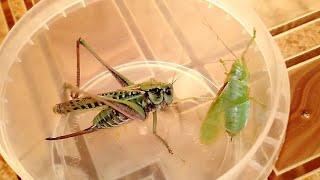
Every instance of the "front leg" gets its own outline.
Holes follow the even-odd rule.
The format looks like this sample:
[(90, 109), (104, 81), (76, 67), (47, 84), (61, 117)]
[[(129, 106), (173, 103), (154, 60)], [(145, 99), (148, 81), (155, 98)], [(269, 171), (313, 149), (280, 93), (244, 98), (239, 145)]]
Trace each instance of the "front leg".
[(158, 135), (156, 130), (157, 128), (157, 113), (155, 110), (153, 113), (153, 133), (160, 141), (164, 146), (165, 144), (165, 146), (170, 154), (173, 154), (173, 152), (169, 145), (168, 144), (162, 137)]

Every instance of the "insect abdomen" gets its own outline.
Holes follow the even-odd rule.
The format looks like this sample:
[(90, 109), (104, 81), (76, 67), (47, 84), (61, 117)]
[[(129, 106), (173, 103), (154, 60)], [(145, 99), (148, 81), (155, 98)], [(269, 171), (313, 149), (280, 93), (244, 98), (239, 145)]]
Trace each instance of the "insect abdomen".
[[(65, 114), (73, 111), (89, 109), (100, 107), (106, 105), (102, 102), (99, 102), (95, 100), (90, 97), (86, 97), (82, 98), (79, 98), (75, 99), (65, 102), (58, 104), (53, 107), (53, 111), (56, 113), (61, 114)], [(112, 92), (105, 93), (101, 94), (97, 94), (100, 96), (110, 97), (114, 99), (125, 99), (130, 98), (136, 96), (137, 96), (142, 92), (136, 91), (114, 91)]]
[(234, 136), (242, 130), (245, 126), (247, 122), (249, 114), (250, 101), (248, 100), (240, 104), (237, 104), (231, 107), (225, 109), (225, 126), (226, 130), (230, 136)]
[(122, 114), (111, 108), (106, 108), (96, 115), (96, 116), (93, 121), (93, 126), (99, 128), (109, 128), (118, 126), (125, 123), (129, 120), (127, 117)]
[(225, 126), (226, 130), (230, 136), (234, 136), (242, 130), (246, 124), (248, 119), (250, 106), (248, 80), (249, 76), (246, 71), (246, 67), (242, 63), (237, 62), (233, 65), (229, 79), (228, 85), (225, 90), (223, 94), (224, 98), (225, 118)]
[(56, 113), (61, 114), (65, 114), (74, 111), (87, 109), (96, 108), (105, 105), (103, 102), (99, 102), (89, 97), (84, 97), (86, 98), (81, 98), (72, 100), (58, 104), (53, 107), (53, 111)]

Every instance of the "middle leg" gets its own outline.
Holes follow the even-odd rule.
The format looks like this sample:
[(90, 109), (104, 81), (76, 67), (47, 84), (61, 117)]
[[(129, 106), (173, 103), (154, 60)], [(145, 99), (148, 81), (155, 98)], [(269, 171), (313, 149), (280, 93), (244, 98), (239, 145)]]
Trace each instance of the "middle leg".
[(160, 141), (167, 149), (170, 154), (173, 154), (173, 152), (169, 145), (168, 144), (162, 137), (157, 134), (157, 129), (156, 131), (157, 127), (157, 113), (155, 110), (153, 113), (153, 133)]

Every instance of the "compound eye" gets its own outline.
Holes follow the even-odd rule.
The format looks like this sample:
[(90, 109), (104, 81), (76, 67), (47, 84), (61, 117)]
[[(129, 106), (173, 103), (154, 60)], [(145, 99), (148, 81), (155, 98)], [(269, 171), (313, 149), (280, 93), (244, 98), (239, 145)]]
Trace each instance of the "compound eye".
[(165, 88), (165, 94), (168, 95), (172, 95), (172, 91), (171, 88), (167, 88), (166, 90)]
[(173, 101), (173, 94), (172, 90), (173, 92), (172, 88), (168, 88), (164, 90), (164, 98), (166, 103), (169, 104)]

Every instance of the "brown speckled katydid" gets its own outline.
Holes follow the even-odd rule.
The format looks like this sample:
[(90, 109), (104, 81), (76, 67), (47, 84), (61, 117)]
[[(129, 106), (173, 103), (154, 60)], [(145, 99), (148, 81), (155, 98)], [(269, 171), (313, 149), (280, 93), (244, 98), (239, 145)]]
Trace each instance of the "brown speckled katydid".
[[(139, 84), (135, 84), (104, 62), (86, 42), (81, 38), (76, 42), (77, 62), (77, 87), (73, 86), (69, 84), (65, 84), (64, 89), (71, 89), (71, 100), (54, 105), (53, 112), (60, 114), (66, 114), (75, 111), (80, 111), (85, 109), (102, 108), (102, 109), (94, 118), (91, 126), (78, 132), (56, 137), (49, 137), (45, 140), (59, 140), (94, 132), (100, 129), (108, 128), (112, 128), (126, 123), (133, 119), (144, 120), (147, 118), (148, 113), (153, 112), (153, 134), (159, 139), (161, 143), (165, 145), (169, 153), (173, 155), (173, 153), (167, 142), (157, 134), (157, 110), (165, 108), (173, 102), (173, 83), (165, 83), (157, 81), (153, 79)], [(86, 48), (100, 63), (106, 67), (121, 85), (122, 88), (114, 91), (93, 95), (79, 89), (80, 81), (80, 45)]]

